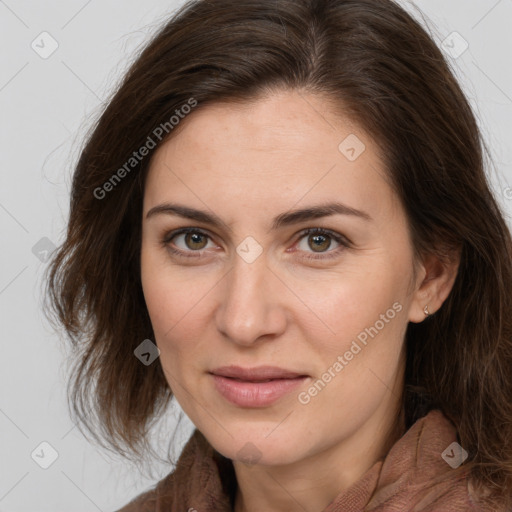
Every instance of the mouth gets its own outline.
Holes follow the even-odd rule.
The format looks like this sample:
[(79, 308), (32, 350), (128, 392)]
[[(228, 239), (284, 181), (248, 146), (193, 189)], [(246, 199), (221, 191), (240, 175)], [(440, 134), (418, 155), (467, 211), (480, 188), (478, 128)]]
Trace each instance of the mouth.
[[(255, 383), (262, 383), (271, 382), (275, 380), (285, 380), (283, 379), (269, 379), (261, 380), (251, 379), (251, 380), (235, 378), (231, 377), (224, 377), (238, 382)], [(220, 377), (222, 377), (221, 374)]]
[(301, 377), (308, 377), (308, 375), (278, 367), (272, 366), (262, 366), (251, 368), (245, 368), (237, 366), (224, 366), (211, 371), (212, 374), (237, 380), (249, 382), (261, 382), (279, 379), (293, 379)]
[(229, 402), (239, 407), (255, 408), (269, 406), (304, 382), (310, 377), (304, 374), (276, 367), (264, 366), (253, 368), (244, 368), (231, 366), (219, 368), (209, 373), (213, 379), (216, 390)]

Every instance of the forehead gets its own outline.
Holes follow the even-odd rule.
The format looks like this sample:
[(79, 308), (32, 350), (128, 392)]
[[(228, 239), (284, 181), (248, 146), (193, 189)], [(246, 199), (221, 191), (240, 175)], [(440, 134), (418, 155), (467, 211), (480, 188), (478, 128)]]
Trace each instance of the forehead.
[(144, 208), (146, 212), (160, 202), (179, 199), (202, 208), (206, 205), (215, 210), (238, 212), (241, 205), (253, 213), (265, 210), (286, 210), (300, 202), (307, 205), (320, 201), (340, 201), (359, 209), (372, 210), (377, 216), (380, 209), (391, 207), (395, 198), (385, 179), (383, 165), (379, 157), (378, 147), (359, 126), (334, 111), (331, 103), (321, 97), (295, 92), (283, 92), (245, 103), (215, 103), (199, 108), (187, 117), (172, 138), (159, 147), (153, 157), (145, 186)]

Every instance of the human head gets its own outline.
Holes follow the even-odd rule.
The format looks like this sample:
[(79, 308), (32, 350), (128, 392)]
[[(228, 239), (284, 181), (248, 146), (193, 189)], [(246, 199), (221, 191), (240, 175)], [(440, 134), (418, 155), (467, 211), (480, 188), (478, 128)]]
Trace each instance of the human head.
[[(391, 431), (396, 437), (401, 405), (405, 349), (404, 336), (408, 321), (423, 321), (425, 303), (435, 312), (448, 296), (457, 271), (456, 261), (446, 269), (416, 262), (406, 215), (394, 190), (387, 181), (380, 154), (370, 137), (332, 108), (331, 102), (310, 93), (284, 90), (242, 104), (225, 102), (211, 104), (189, 115), (177, 133), (155, 152), (145, 181), (142, 220), (141, 265), (142, 286), (165, 376), (182, 408), (218, 451), (234, 460), (244, 460), (248, 446), (252, 446), (262, 465), (286, 465), (347, 444), (349, 438), (352, 452), (380, 451)], [(246, 368), (274, 366), (309, 377), (296, 391), (271, 404), (232, 404), (217, 392), (212, 371), (234, 365)], [(345, 212), (327, 217), (327, 205), (342, 204)], [(311, 209), (322, 205), (324, 216), (307, 216)], [(343, 153), (347, 139), (359, 153)]]

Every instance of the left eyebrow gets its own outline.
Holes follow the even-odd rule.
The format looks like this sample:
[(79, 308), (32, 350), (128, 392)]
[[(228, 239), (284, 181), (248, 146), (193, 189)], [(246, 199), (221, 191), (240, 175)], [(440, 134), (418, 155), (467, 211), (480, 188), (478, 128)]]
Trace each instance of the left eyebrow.
[(362, 219), (366, 221), (371, 221), (372, 219), (368, 213), (348, 206), (341, 203), (329, 203), (327, 204), (314, 206), (303, 209), (294, 210), (289, 212), (278, 215), (274, 220), (272, 225), (272, 229), (275, 230), (283, 226), (295, 224), (308, 220), (331, 216), (336, 214), (354, 216)]
[[(366, 221), (373, 221), (372, 217), (366, 212), (348, 206), (341, 203), (327, 203), (329, 204), (318, 205), (283, 213), (275, 217), (272, 224), (272, 230), (276, 230), (283, 226), (287, 226), (310, 220), (331, 216), (336, 214), (354, 216), (362, 219)], [(219, 228), (226, 225), (221, 218), (214, 214), (203, 210), (196, 209), (173, 203), (164, 203), (151, 208), (146, 215), (146, 219), (158, 214), (176, 215), (188, 219), (212, 225)]]

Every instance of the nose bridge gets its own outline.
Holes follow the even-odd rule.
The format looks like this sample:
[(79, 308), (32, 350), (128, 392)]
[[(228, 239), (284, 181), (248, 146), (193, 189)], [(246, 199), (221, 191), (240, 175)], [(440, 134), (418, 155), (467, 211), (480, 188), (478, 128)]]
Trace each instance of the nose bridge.
[(264, 252), (252, 261), (239, 253), (235, 257), (232, 269), (226, 276), (225, 284), (216, 317), (218, 329), (231, 340), (239, 344), (249, 345), (265, 334), (277, 334), (284, 326), (284, 314), (279, 305), (276, 279), (269, 267)]

